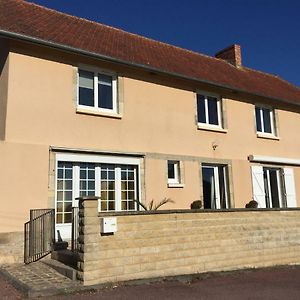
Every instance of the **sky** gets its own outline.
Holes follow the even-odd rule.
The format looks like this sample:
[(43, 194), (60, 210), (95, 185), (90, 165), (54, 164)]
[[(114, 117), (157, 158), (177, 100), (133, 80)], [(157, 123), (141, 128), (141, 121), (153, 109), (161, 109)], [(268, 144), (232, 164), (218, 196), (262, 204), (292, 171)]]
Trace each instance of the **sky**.
[(73, 15), (95, 21), (177, 46), (212, 56), (219, 51), (232, 44), (240, 44), (242, 51), (242, 64), (248, 67), (277, 75), (300, 87), (300, 0), (294, 0), (152, 0), (45, 0), (31, 0), (29, 1)]

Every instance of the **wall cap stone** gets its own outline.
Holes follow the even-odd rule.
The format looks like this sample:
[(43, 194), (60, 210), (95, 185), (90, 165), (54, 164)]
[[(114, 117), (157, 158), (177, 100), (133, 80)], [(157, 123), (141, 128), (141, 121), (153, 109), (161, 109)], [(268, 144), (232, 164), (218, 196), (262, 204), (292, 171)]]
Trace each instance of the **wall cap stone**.
[(189, 209), (167, 210), (145, 211), (140, 211), (108, 212), (99, 212), (98, 215), (99, 217), (114, 216), (125, 216), (144, 215), (177, 214), (203, 213), (212, 213), (241, 212), (239, 213), (248, 212), (269, 212), (300, 211), (300, 208), (236, 208), (232, 209), (218, 209), (214, 210), (210, 209)]

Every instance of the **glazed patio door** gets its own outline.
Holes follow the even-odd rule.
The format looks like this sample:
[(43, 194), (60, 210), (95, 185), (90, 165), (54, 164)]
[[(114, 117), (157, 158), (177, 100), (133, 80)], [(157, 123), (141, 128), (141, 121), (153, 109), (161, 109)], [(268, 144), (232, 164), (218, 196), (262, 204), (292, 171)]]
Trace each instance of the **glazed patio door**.
[(266, 207), (269, 208), (278, 208), (283, 207), (283, 203), (282, 182), (281, 170), (280, 169), (272, 168), (263, 168), (264, 178), (265, 193), (266, 199)]
[(227, 183), (226, 170), (225, 166), (213, 165), (202, 165), (202, 172), (203, 194), (203, 204), (205, 209), (219, 209), (228, 208), (228, 190)]
[[(95, 162), (83, 162), (57, 161), (56, 184), (56, 193), (55, 197), (56, 209), (56, 238), (59, 230), (62, 239), (70, 239), (71, 235), (72, 207), (78, 207), (78, 200), (75, 199), (81, 196), (96, 196), (100, 197), (98, 204), (98, 210), (102, 212), (109, 211), (132, 211), (137, 210), (137, 201), (139, 198), (139, 190), (138, 169), (139, 167), (137, 159), (125, 159), (126, 164), (99, 163)], [(101, 162), (101, 156), (97, 159)]]

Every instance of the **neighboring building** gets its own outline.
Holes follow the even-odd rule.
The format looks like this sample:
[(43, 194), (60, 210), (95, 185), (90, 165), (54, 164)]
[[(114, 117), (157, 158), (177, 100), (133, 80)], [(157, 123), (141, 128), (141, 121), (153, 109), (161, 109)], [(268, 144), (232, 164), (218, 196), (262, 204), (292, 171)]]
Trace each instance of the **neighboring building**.
[(0, 0), (0, 202), (0, 232), (21, 232), (32, 208), (55, 208), (57, 226), (64, 238), (70, 236), (71, 206), (76, 206), (75, 197), (94, 194), (100, 196), (99, 211), (138, 210), (136, 199), (146, 204), (153, 199), (158, 202), (166, 197), (176, 201), (163, 207), (169, 209), (188, 209), (193, 201), (201, 200), (206, 209), (243, 208), (253, 197), (264, 208), (299, 206), (300, 184), (300, 89), (276, 76), (246, 68), (242, 65), (240, 46), (234, 45), (218, 53), (214, 58), (159, 42), (104, 25), (64, 14), (22, 0)]

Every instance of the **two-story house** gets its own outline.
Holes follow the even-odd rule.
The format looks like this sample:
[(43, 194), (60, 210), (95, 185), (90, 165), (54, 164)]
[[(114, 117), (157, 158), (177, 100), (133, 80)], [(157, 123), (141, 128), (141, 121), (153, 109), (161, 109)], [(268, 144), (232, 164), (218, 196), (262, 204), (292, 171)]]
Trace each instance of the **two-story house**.
[(214, 58), (163, 43), (101, 24), (65, 14), (21, 0), (0, 0), (0, 232), (21, 232), (31, 208), (55, 208), (57, 228), (65, 238), (70, 235), (71, 207), (77, 205), (75, 198), (85, 195), (99, 195), (99, 211), (138, 211), (137, 201), (147, 203), (153, 199), (157, 202), (166, 197), (176, 201), (163, 207), (169, 209), (189, 209), (192, 201), (201, 200), (204, 209), (243, 208), (252, 198), (258, 202), (260, 208), (286, 208), (299, 206), (300, 184), (300, 89), (279, 77), (247, 68), (242, 63), (240, 46), (234, 45), (217, 53)]

